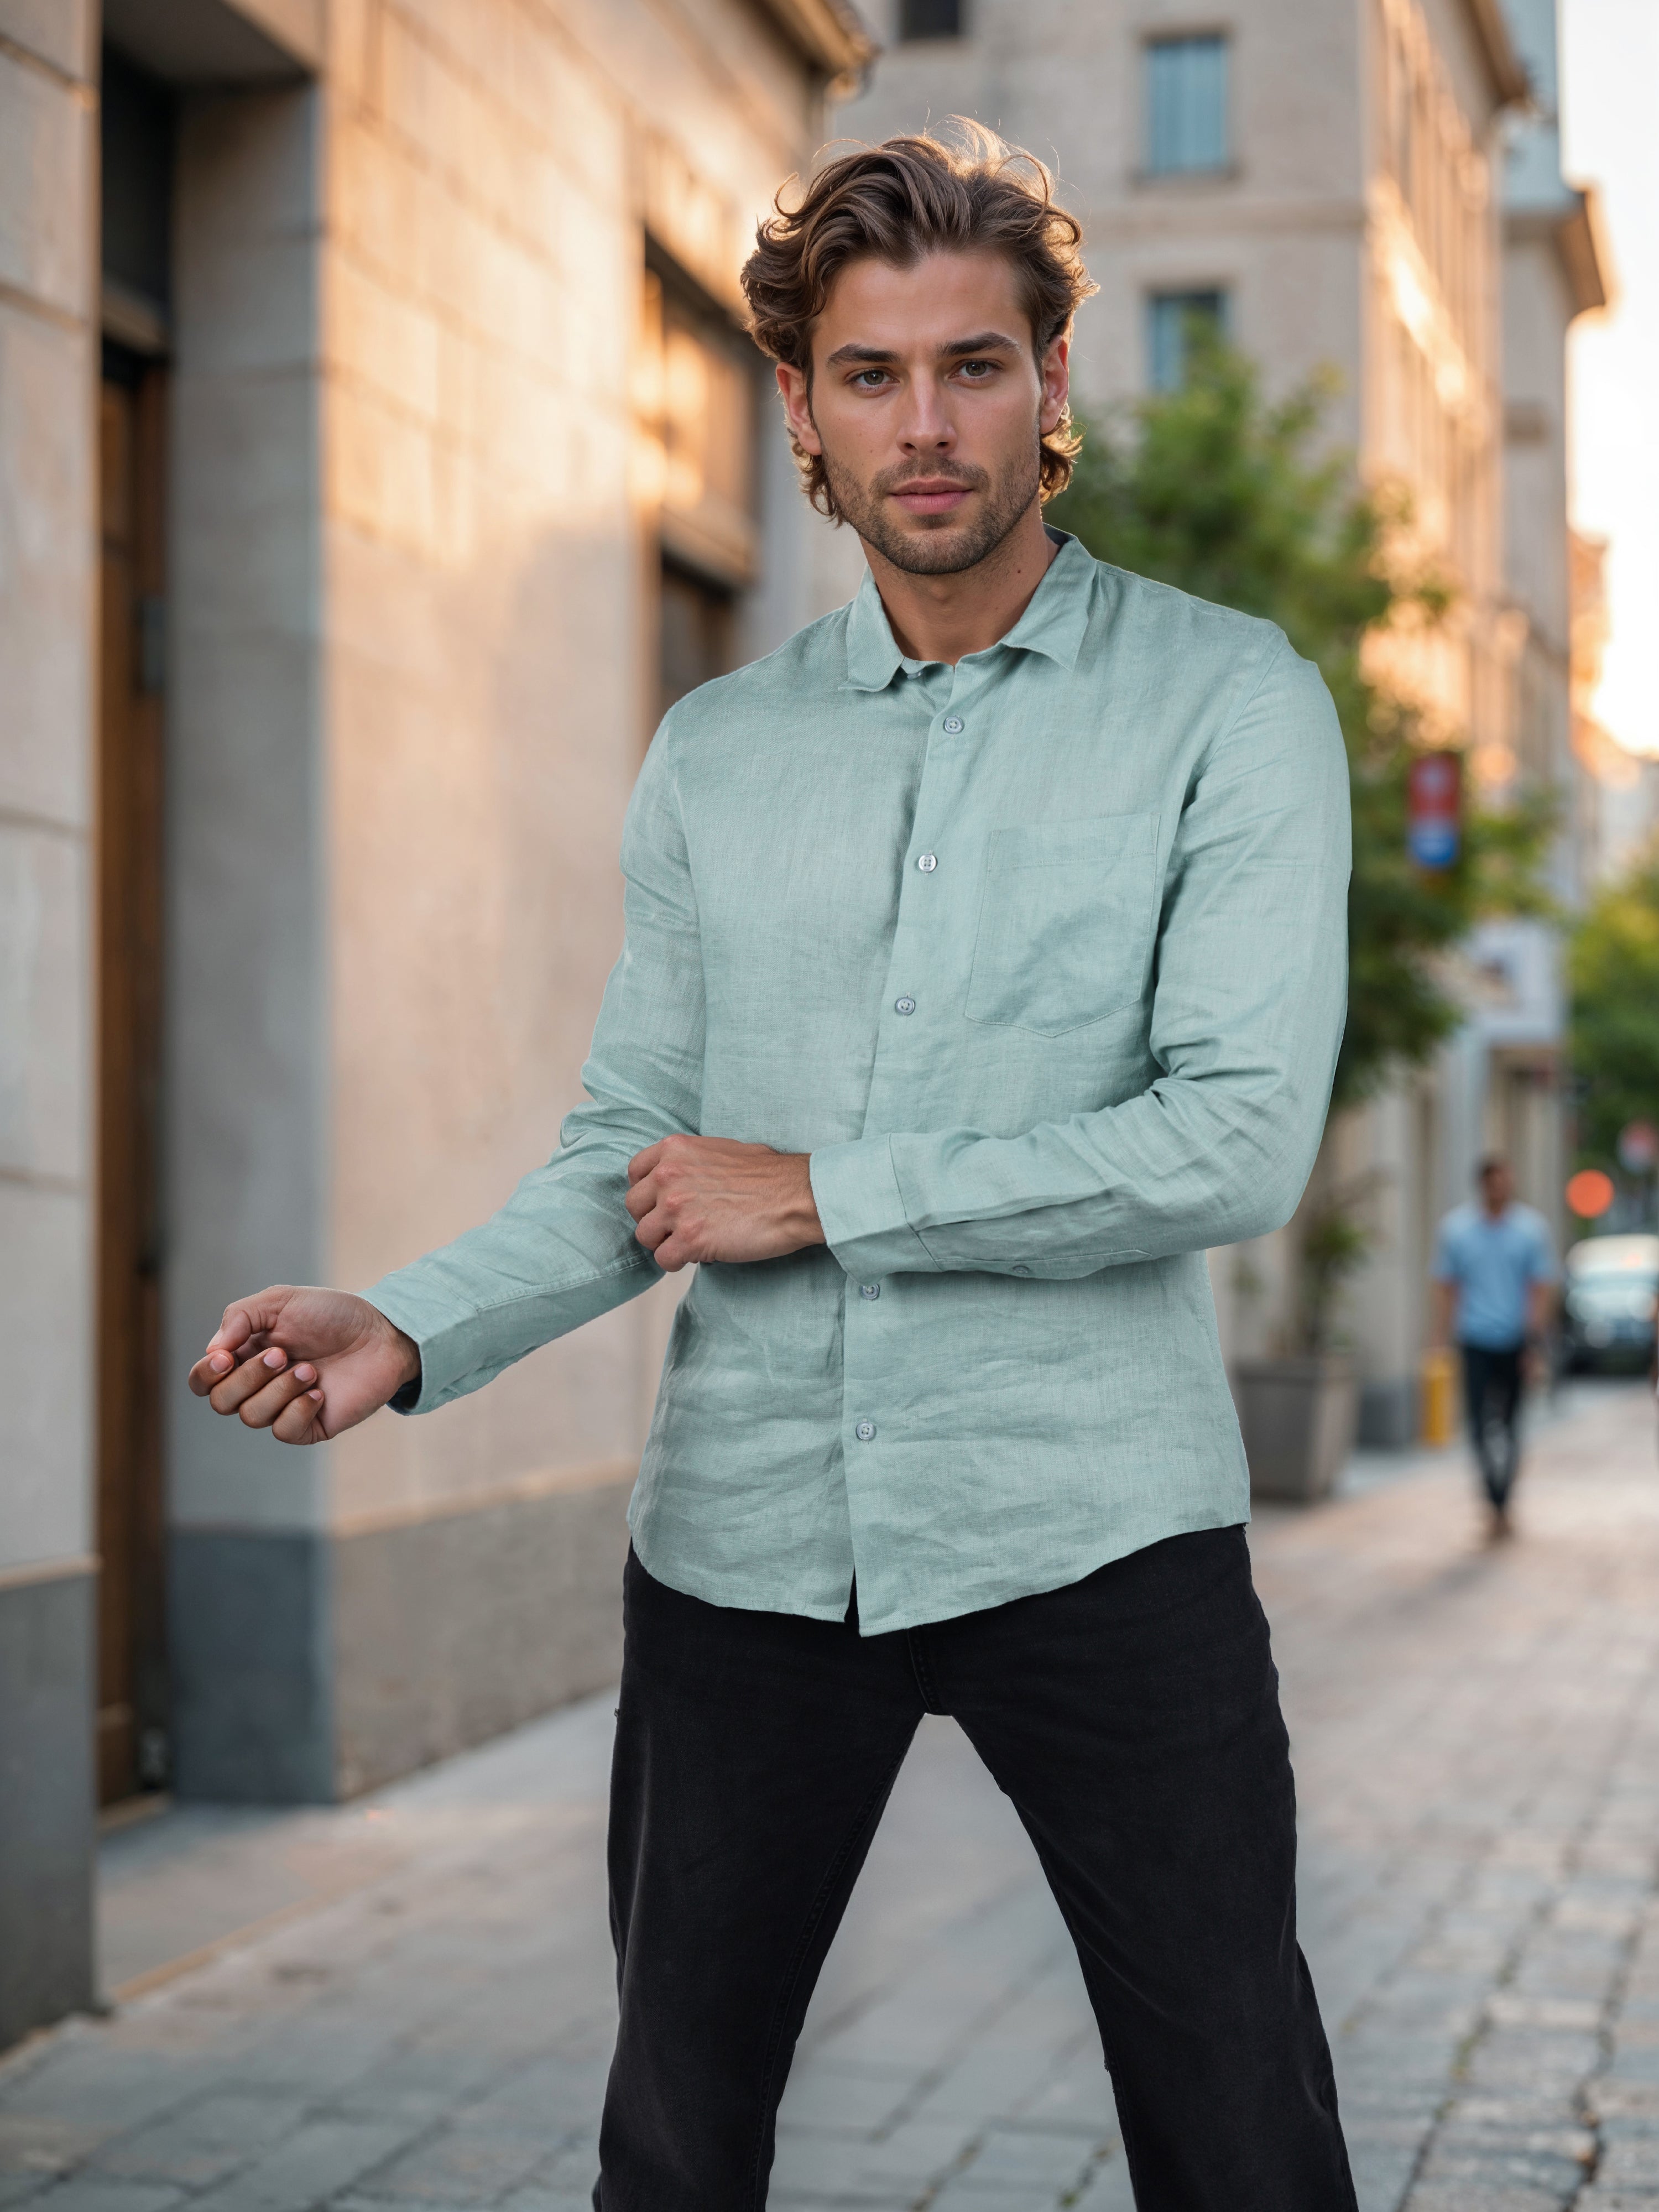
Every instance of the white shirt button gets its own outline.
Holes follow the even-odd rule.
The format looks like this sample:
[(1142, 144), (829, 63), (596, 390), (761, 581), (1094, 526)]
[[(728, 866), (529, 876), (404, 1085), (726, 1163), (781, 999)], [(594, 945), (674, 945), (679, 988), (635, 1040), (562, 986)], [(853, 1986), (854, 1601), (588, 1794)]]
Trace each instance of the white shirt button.
[(1023, 1264), (1018, 1264), (1014, 1266), (1011, 1271), (1015, 1277), (1028, 1278), (1031, 1275), (1031, 1268)]
[(859, 1441), (866, 1442), (872, 1440), (876, 1434), (876, 1425), (867, 1419), (860, 1421), (856, 1425), (854, 1432)]
[(960, 733), (965, 726), (962, 717), (952, 714), (945, 717), (942, 723), (942, 728), (945, 733), (953, 735)]
[(932, 853), (924, 853), (919, 856), (916, 864), (919, 870), (923, 872), (931, 872), (936, 870), (939, 864), (937, 855)]
[(860, 1296), (868, 1301), (878, 1298), (881, 1294), (879, 1284), (867, 1283), (860, 1285)]
[(914, 1013), (916, 1003), (913, 998), (907, 994), (900, 996), (894, 1003), (896, 1012), (901, 1016), (908, 1016)]

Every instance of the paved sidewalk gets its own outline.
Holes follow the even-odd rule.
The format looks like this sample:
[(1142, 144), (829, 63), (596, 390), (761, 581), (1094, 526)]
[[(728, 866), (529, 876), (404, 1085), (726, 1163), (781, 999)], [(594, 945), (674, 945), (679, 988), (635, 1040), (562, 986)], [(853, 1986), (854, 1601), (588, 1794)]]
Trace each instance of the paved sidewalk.
[[(1335, 1504), (1259, 1520), (1252, 1545), (1284, 1676), (1303, 1804), (1303, 1933), (1332, 2030), (1364, 2212), (1659, 2212), (1659, 1472), (1651, 1399), (1635, 1388), (1587, 1389), (1536, 1439), (1515, 1544), (1487, 1552), (1455, 1454), (1362, 1476)], [(586, 2212), (613, 2011), (602, 1889), (603, 1796), (611, 1700), (600, 1698), (350, 1808), (269, 1817), (189, 1811), (112, 1839), (106, 1933), (109, 1983), (135, 1988), (108, 2021), (75, 2022), (0, 2066), (0, 2204), (43, 2212)], [(927, 1723), (818, 1992), (784, 2109), (773, 2206), (890, 2212), (1127, 2212), (1131, 2203), (1110, 2100), (1075, 1964), (1022, 1833), (950, 1722)]]

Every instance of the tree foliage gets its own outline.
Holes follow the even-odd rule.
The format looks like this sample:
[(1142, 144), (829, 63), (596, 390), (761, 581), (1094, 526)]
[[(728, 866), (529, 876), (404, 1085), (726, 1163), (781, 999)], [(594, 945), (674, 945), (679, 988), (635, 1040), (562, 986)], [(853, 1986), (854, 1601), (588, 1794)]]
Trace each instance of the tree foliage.
[(1616, 1142), (1620, 1130), (1631, 1120), (1659, 1121), (1659, 850), (1656, 846), (1623, 878), (1601, 890), (1584, 914), (1570, 939), (1568, 964), (1571, 994), (1571, 1055), (1579, 1092), (1578, 1144), (1581, 1164), (1616, 1170)]
[(1362, 650), (1370, 632), (1445, 620), (1450, 597), (1437, 576), (1421, 569), (1404, 574), (1392, 553), (1407, 519), (1401, 505), (1357, 489), (1349, 457), (1319, 448), (1333, 382), (1317, 378), (1282, 402), (1267, 402), (1250, 362), (1196, 326), (1190, 335), (1184, 386), (1088, 424), (1073, 485), (1049, 513), (1101, 558), (1201, 597), (1279, 623), (1298, 653), (1318, 664), (1333, 694), (1346, 745), (1352, 790), (1354, 865), (1350, 898), (1350, 1005), (1332, 1103), (1341, 1109), (1375, 1091), (1396, 1066), (1422, 1062), (1464, 1017), (1443, 981), (1443, 957), (1484, 914), (1540, 908), (1535, 875), (1552, 815), (1547, 800), (1533, 796), (1502, 813), (1467, 810), (1461, 854), (1452, 867), (1430, 875), (1412, 864), (1407, 850), (1407, 770), (1419, 732), (1412, 712), (1366, 674)]

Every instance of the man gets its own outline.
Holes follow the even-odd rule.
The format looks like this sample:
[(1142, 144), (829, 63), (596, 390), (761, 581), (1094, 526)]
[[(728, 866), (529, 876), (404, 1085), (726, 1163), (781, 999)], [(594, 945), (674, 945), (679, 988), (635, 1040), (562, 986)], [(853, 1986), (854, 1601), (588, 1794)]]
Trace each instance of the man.
[(1247, 1474), (1218, 1344), (1204, 1251), (1286, 1219), (1316, 1151), (1343, 1016), (1348, 821), (1344, 753), (1326, 689), (1275, 629), (1103, 566), (1043, 525), (1041, 500), (1070, 473), (1066, 368), (1073, 311), (1091, 287), (1041, 165), (977, 138), (962, 153), (915, 137), (848, 154), (763, 228), (744, 282), (810, 495), (863, 538), (870, 573), (854, 603), (671, 711), (642, 769), (623, 837), (627, 935), (561, 1148), (491, 1221), (357, 1296), (278, 1287), (230, 1307), (191, 1386), (288, 1443), (332, 1435), (383, 1406), (436, 1407), (670, 1271), (699, 1266), (677, 1318), (634, 1504), (609, 1856), (622, 2014), (600, 2139), (602, 2212), (747, 2212), (765, 2203), (775, 2112), (808, 1998), (905, 1751), (925, 1711), (953, 1713), (1024, 1818), (1076, 1940), (1110, 2067), (1139, 2205), (1171, 2212), (1352, 2212), (1325, 2035), (1294, 1933), (1294, 1796), (1265, 1623), (1249, 1578)]
[(1435, 1345), (1443, 1348), (1455, 1334), (1463, 1365), (1466, 1415), (1491, 1514), (1491, 1534), (1498, 1540), (1510, 1534), (1510, 1501), (1520, 1463), (1519, 1416), (1527, 1362), (1540, 1373), (1558, 1277), (1548, 1228), (1538, 1212), (1514, 1202), (1512, 1174), (1506, 1160), (1494, 1155), (1481, 1160), (1475, 1174), (1480, 1204), (1459, 1206), (1442, 1221), (1432, 1270)]

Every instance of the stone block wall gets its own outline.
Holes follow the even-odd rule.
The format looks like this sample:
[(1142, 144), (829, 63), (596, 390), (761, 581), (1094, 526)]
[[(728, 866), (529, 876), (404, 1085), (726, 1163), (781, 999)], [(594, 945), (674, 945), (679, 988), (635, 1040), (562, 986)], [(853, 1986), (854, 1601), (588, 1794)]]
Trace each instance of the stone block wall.
[(90, 1449), (92, 677), (97, 560), (91, 402), (95, 343), (94, 21), (89, 0), (0, 0), (0, 1382), (10, 1413), (0, 1470), (0, 2046), (91, 1996), (90, 1872), (93, 1667)]
[[(234, 1294), (282, 1279), (363, 1284), (488, 1214), (557, 1144), (621, 932), (620, 830), (656, 696), (655, 519), (637, 471), (634, 349), (648, 237), (714, 303), (731, 307), (745, 242), (778, 184), (815, 151), (819, 81), (754, 0), (649, 10), (638, 0), (335, 0), (316, 82), (187, 99), (180, 132), (174, 453), (173, 946), (169, 1328), (178, 1376)], [(170, 1415), (179, 1777), (191, 1794), (255, 1798), (349, 1792), (595, 1686), (616, 1669), (625, 1503), (648, 1416), (674, 1291), (668, 1285), (527, 1360), (474, 1399), (415, 1422), (383, 1416), (323, 1449), (298, 1455), (213, 1420), (174, 1383)], [(761, 522), (766, 580), (741, 613), (746, 649), (765, 650), (857, 581), (773, 458)]]

